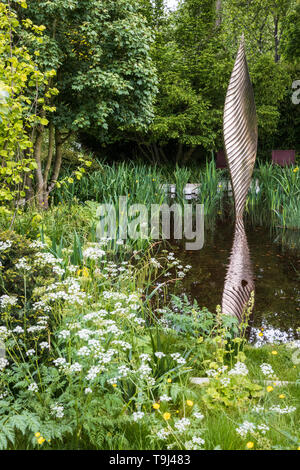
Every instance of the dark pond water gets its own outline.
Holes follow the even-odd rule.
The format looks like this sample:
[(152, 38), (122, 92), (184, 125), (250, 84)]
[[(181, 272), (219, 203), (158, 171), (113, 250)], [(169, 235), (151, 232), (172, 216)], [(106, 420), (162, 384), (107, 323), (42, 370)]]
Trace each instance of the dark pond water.
[[(294, 232), (282, 245), (282, 238), (279, 234), (271, 236), (269, 232), (261, 228), (247, 228), (247, 237), (254, 269), (256, 291), (254, 317), (250, 335), (250, 342), (259, 344), (274, 342), (287, 342), (300, 338), (300, 232)], [(180, 284), (180, 292), (187, 294), (190, 299), (196, 299), (200, 306), (205, 306), (211, 311), (215, 311), (216, 306), (221, 303), (224, 281), (233, 239), (233, 226), (229, 224), (221, 224), (214, 231), (206, 234), (203, 250), (197, 251), (185, 251), (183, 242), (173, 242), (171, 248), (179, 260), (185, 265), (190, 264), (192, 268)], [(259, 335), (263, 327), (263, 337)]]

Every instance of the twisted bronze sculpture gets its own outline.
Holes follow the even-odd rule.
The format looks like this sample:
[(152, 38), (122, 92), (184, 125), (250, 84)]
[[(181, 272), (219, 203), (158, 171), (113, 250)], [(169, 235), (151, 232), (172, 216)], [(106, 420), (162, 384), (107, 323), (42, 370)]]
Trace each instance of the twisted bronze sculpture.
[(224, 111), (224, 121), (223, 125), (226, 156), (232, 184), (235, 206), (235, 229), (233, 247), (224, 287), (222, 302), (222, 312), (237, 317), (241, 322), (243, 314), (249, 302), (251, 294), (254, 289), (254, 282), (249, 250), (244, 226), (243, 217), (247, 195), (250, 187), (257, 151), (257, 123), (256, 110), (253, 91), (249, 74), (245, 51), (244, 36), (242, 38), (227, 92)]

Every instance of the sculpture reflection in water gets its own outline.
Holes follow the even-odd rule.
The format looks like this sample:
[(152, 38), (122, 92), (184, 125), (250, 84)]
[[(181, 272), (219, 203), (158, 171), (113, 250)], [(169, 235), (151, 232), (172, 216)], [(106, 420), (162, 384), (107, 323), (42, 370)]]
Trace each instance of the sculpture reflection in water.
[(246, 310), (255, 287), (249, 249), (245, 231), (243, 217), (247, 196), (251, 183), (257, 150), (257, 120), (253, 89), (251, 84), (245, 52), (244, 37), (242, 38), (227, 92), (224, 111), (224, 122), (223, 126), (226, 157), (230, 173), (233, 191), (235, 207), (235, 227), (233, 247), (224, 287), (222, 302), (222, 313), (238, 317), (240, 323), (243, 319), (243, 315)]

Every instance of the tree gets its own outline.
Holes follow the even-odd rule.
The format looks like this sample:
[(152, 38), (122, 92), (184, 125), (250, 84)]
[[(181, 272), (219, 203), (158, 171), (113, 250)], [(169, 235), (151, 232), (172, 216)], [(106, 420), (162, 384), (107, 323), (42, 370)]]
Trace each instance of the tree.
[[(155, 71), (149, 52), (152, 39), (151, 32), (139, 10), (141, 4), (135, 0), (102, 0), (82, 0), (78, 2), (74, 0), (31, 0), (26, 15), (36, 23), (45, 25), (46, 40), (39, 48), (39, 64), (42, 69), (53, 68), (57, 70), (57, 76), (52, 78), (52, 85), (60, 91), (51, 104), (57, 108), (53, 116), (43, 113), (41, 117), (48, 120), (50, 124), (41, 124), (36, 131), (34, 153), (37, 164), (36, 176), (38, 200), (41, 206), (47, 207), (49, 195), (57, 181), (62, 163), (62, 145), (72, 134), (82, 130), (97, 136), (102, 145), (120, 138), (123, 132), (140, 130), (149, 125), (153, 117), (153, 101), (156, 91), (156, 78)], [(42, 146), (46, 127), (49, 134), (49, 142), (47, 160), (42, 159)]]
[(286, 28), (283, 39), (283, 51), (284, 55), (288, 61), (294, 64), (299, 67), (300, 57), (300, 3), (299, 1), (294, 10), (291, 11), (287, 18), (286, 24)]
[(27, 7), (26, 2), (22, 0), (0, 2), (0, 140), (0, 205), (4, 204), (10, 201), (16, 202), (25, 196), (26, 182), (25, 175), (29, 175), (37, 167), (32, 154), (34, 127), (47, 123), (38, 114), (39, 110), (50, 110), (46, 103), (45, 95), (52, 96), (53, 91), (49, 84), (49, 79), (55, 72), (42, 73), (33, 57), (29, 52), (27, 47), (20, 43), (20, 34), (22, 29), (27, 31), (27, 35), (31, 45), (35, 47), (42, 42), (42, 34), (43, 28), (25, 20), (21, 24), (17, 17), (16, 10), (19, 7), (23, 9)]
[(176, 11), (167, 17), (164, 15), (159, 22), (150, 18), (152, 26), (156, 33), (156, 40), (152, 50), (152, 55), (158, 71), (159, 83), (159, 93), (156, 101), (154, 122), (149, 126), (147, 133), (140, 135), (139, 144), (141, 151), (152, 161), (168, 161), (167, 153), (172, 153), (178, 163), (186, 163), (192, 156), (196, 148), (212, 150), (222, 138), (221, 129), (223, 100), (225, 87), (224, 74), (229, 74), (229, 67), (230, 61), (218, 43), (217, 38), (219, 33), (216, 18), (217, 13), (215, 0), (186, 0), (181, 3)]

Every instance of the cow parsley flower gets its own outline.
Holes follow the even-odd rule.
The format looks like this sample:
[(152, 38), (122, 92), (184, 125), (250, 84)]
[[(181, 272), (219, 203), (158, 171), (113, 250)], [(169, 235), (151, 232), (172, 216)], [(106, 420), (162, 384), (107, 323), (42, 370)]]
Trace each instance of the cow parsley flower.
[(63, 405), (60, 405), (56, 403), (55, 405), (51, 405), (51, 414), (57, 418), (61, 419), (62, 418), (64, 417), (64, 409)]
[(190, 425), (190, 420), (187, 418), (183, 418), (179, 420), (174, 424), (175, 428), (180, 432), (184, 432)]
[(237, 362), (234, 367), (234, 368), (229, 371), (229, 375), (237, 375), (245, 376), (248, 374), (248, 370), (245, 364), (241, 362)]
[(140, 411), (136, 412), (134, 412), (132, 416), (133, 420), (133, 421), (137, 422), (141, 420), (144, 417), (145, 413)]
[(240, 427), (236, 428), (237, 433), (242, 437), (246, 437), (248, 433), (252, 433), (255, 431), (256, 427), (254, 423), (248, 421), (244, 421)]
[(34, 382), (32, 383), (28, 386), (28, 391), (35, 392), (39, 391), (38, 390), (38, 385)]

